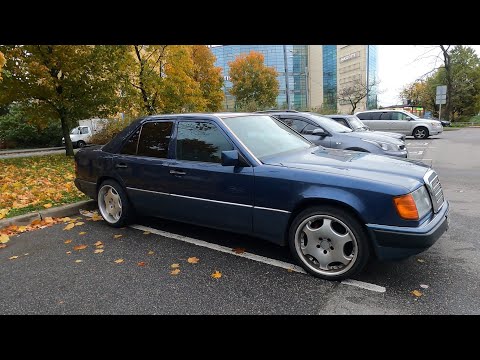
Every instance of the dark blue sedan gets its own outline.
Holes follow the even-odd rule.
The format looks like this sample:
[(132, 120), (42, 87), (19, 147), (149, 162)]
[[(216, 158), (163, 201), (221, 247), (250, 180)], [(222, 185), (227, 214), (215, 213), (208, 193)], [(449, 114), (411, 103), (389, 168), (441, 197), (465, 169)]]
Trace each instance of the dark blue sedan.
[(101, 214), (110, 225), (116, 227), (124, 226), (138, 213), (257, 236), (280, 245), (288, 245), (299, 264), (312, 274), (324, 279), (337, 280), (349, 277), (361, 270), (371, 255), (381, 259), (399, 259), (421, 252), (431, 246), (447, 229), (448, 203), (444, 198), (438, 177), (432, 169), (410, 161), (358, 152), (323, 148), (313, 144), (281, 122), (267, 115), (231, 113), (227, 114), (187, 114), (152, 116), (136, 120), (104, 147), (81, 149), (76, 155), (76, 186), (84, 193), (97, 200)]

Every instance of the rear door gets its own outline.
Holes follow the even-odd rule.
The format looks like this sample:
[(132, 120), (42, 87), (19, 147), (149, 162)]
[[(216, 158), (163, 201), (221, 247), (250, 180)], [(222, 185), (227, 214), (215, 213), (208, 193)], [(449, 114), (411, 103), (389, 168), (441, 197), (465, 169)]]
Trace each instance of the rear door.
[(358, 113), (357, 116), (362, 122), (372, 130), (374, 130), (379, 131), (384, 129), (380, 128), (383, 126), (380, 122), (380, 118), (382, 114), (381, 112), (366, 112), (362, 113)]

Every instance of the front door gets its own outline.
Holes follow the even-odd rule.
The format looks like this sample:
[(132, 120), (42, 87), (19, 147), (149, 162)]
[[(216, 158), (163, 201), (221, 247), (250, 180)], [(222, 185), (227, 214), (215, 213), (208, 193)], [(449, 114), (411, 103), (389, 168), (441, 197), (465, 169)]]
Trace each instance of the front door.
[(246, 233), (250, 233), (252, 229), (252, 217), (254, 201), (253, 197), (254, 189), (254, 177), (253, 166), (221, 166), (221, 151), (234, 150), (233, 144), (225, 133), (212, 122), (184, 119), (177, 122), (175, 158), (169, 169), (171, 196), (174, 202), (172, 211), (176, 219), (208, 226)]
[(412, 131), (410, 129), (412, 123), (408, 120), (410, 117), (404, 113), (395, 111), (390, 113), (391, 115), (389, 125), (389, 131), (409, 135), (411, 135)]
[(119, 154), (115, 155), (113, 161), (115, 173), (126, 189), (129, 198), (136, 211), (143, 214), (155, 216), (168, 217), (171, 204), (168, 185), (170, 179), (169, 166), (172, 161), (169, 157), (169, 148), (174, 122), (169, 120), (148, 121), (127, 140)]
[(329, 148), (333, 148), (338, 147), (336, 143), (332, 143), (332, 138), (329, 134), (320, 136), (318, 135), (314, 135), (312, 134), (313, 130), (318, 129), (316, 128), (321, 128), (320, 126), (312, 124), (308, 124), (302, 131), (302, 135), (310, 141), (316, 145), (318, 145)]

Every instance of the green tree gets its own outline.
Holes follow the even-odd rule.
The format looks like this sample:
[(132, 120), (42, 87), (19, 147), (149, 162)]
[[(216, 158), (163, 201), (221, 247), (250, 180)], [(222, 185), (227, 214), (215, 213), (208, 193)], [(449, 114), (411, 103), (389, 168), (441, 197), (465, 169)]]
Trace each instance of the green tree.
[(224, 93), (222, 90), (224, 80), (221, 74), (221, 68), (214, 65), (215, 61), (215, 57), (209, 48), (204, 45), (193, 45), (191, 48), (191, 53), (194, 65), (194, 80), (199, 83), (203, 98), (206, 100), (206, 111), (214, 112), (220, 109), (224, 100)]
[(0, 82), (2, 79), (2, 67), (3, 67), (5, 63), (5, 59), (3, 54), (4, 53), (0, 52)]
[(66, 142), (66, 155), (73, 156), (73, 150), (69, 135), (70, 125), (81, 119), (95, 117), (105, 117), (116, 113), (118, 59), (122, 58), (122, 48), (114, 46), (58, 45), (30, 45), (20, 46), (0, 46), (0, 51), (4, 52), (7, 59), (3, 73), (3, 80), (0, 84), (0, 105), (10, 104), (15, 101), (22, 102), (30, 113), (40, 113), (45, 118), (55, 119), (61, 122), (63, 135)]
[(252, 103), (261, 108), (271, 107), (276, 105), (276, 99), (279, 93), (279, 84), (277, 79), (278, 73), (273, 67), (266, 67), (264, 63), (264, 56), (260, 53), (252, 51), (248, 54), (242, 54), (236, 57), (236, 59), (229, 63), (230, 70), (229, 75), (233, 85), (229, 92), (236, 97), (236, 100), (240, 107), (250, 106)]

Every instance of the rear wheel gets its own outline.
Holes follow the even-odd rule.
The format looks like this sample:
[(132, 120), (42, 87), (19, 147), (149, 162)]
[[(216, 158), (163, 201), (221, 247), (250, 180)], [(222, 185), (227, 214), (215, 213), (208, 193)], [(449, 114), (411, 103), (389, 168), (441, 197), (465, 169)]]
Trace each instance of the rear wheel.
[(125, 192), (121, 186), (115, 180), (105, 180), (100, 186), (98, 192), (98, 199), (97, 199), (99, 210), (102, 216), (108, 224), (114, 227), (122, 227), (127, 224), (129, 219), (131, 218), (132, 208)]
[(80, 140), (80, 141), (77, 142), (77, 147), (79, 148), (83, 148), (87, 145), (86, 144), (85, 142)]
[(353, 215), (342, 209), (332, 206), (316, 206), (305, 209), (293, 220), (289, 233), (289, 243), (291, 252), (300, 265), (308, 272), (319, 278), (330, 280), (340, 280), (348, 278), (362, 270), (369, 258), (369, 246), (367, 236), (361, 224)]
[(424, 139), (428, 138), (429, 134), (429, 132), (427, 128), (423, 127), (418, 127), (414, 129), (413, 134), (414, 138), (417, 139)]

